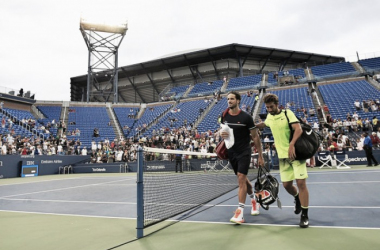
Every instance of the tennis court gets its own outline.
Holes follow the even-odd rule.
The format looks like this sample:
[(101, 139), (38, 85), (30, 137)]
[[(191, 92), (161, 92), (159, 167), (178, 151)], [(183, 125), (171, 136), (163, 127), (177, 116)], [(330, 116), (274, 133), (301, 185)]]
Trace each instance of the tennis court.
[[(83, 174), (44, 176), (28, 178), (3, 179), (0, 183), (0, 234), (1, 240), (0, 249), (138, 249), (234, 249), (238, 247), (277, 249), (378, 249), (380, 244), (380, 198), (378, 194), (380, 190), (380, 168), (368, 168), (361, 166), (354, 166), (349, 170), (310, 169), (308, 183), (310, 195), (310, 227), (306, 229), (298, 228), (299, 216), (293, 213), (293, 200), (281, 186), (280, 197), (283, 206), (281, 210), (273, 205), (267, 212), (262, 209), (259, 216), (249, 215), (250, 207), (246, 205), (245, 216), (246, 223), (240, 226), (228, 223), (237, 205), (236, 190), (228, 193), (200, 208), (186, 213), (188, 218), (177, 223), (173, 221), (159, 223), (145, 230), (145, 235), (155, 232), (136, 241), (136, 174)], [(169, 223), (169, 227), (159, 230)], [(278, 176), (274, 170), (273, 175)]]

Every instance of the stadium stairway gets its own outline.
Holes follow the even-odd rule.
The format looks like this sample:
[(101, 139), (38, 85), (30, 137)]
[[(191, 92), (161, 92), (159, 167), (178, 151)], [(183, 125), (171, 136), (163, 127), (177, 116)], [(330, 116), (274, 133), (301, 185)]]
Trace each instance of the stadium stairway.
[(224, 93), (228, 85), (228, 80), (226, 80), (223, 84), (221, 88), (221, 92)]
[(212, 103), (208, 106), (207, 107), (199, 118), (195, 121), (194, 126), (196, 129), (201, 121), (202, 123), (202, 121), (210, 111), (211, 110), (213, 106), (215, 106), (217, 99), (213, 99)]
[(106, 104), (107, 108), (107, 113), (110, 119), (111, 125), (113, 129), (117, 139), (122, 138), (126, 139), (125, 138), (124, 133), (123, 133), (120, 125), (116, 118), (116, 114), (115, 114), (113, 109), (111, 103), (108, 103)]
[(380, 90), (380, 88), (379, 83), (372, 78), (373, 77), (367, 76), (365, 78), (367, 82), (368, 82), (377, 89)]
[(36, 119), (42, 119), (46, 118), (43, 113), (38, 110), (37, 107), (36, 108), (33, 104), (31, 107), (31, 111), (30, 111), (33, 116), (36, 117), (38, 118)]
[(311, 70), (309, 69), (311, 68), (307, 68), (305, 69), (304, 69), (307, 81), (308, 80), (310, 80), (315, 78)]
[(261, 86), (267, 86), (269, 75), (267, 74), (263, 74)]
[(188, 87), (187, 89), (183, 95), (183, 98), (186, 98), (187, 96), (194, 87), (194, 85), (190, 85), (189, 89)]
[(263, 98), (266, 93), (263, 92), (265, 91), (260, 91), (259, 95), (258, 93), (259, 98), (257, 102), (255, 102), (255, 104), (253, 108), (252, 109), (251, 114), (254, 119), (255, 122), (257, 122), (259, 118), (260, 112), (262, 109), (263, 104), (264, 106), (263, 99)]
[(146, 105), (140, 105), (140, 109), (137, 115), (137, 119), (140, 119), (146, 110), (147, 106), (146, 108)]
[[(60, 121), (64, 121), (65, 125), (66, 123), (66, 129), (68, 126), (68, 120), (69, 112), (68, 108), (69, 106), (69, 102), (64, 102), (63, 105)], [(63, 134), (63, 130), (62, 130), (58, 132), (57, 132), (61, 137)]]
[(365, 71), (361, 65), (359, 63), (355, 62), (351, 62), (351, 64), (358, 72), (362, 73), (366, 72)]
[[(316, 84), (314, 83), (309, 83), (309, 90), (312, 90), (310, 89), (314, 88), (317, 94), (315, 99), (314, 97), (313, 99), (313, 95), (312, 97), (311, 95), (314, 106), (315, 114), (318, 118), (318, 122), (320, 123), (324, 123), (327, 121), (325, 120), (326, 114), (324, 110), (323, 109), (323, 105), (324, 107), (325, 103), (319, 90)], [(319, 117), (318, 115), (318, 111), (317, 111), (319, 106), (321, 106), (321, 109), (324, 115), (322, 116), (324, 117)], [(310, 92), (311, 94), (311, 91), (309, 91)]]

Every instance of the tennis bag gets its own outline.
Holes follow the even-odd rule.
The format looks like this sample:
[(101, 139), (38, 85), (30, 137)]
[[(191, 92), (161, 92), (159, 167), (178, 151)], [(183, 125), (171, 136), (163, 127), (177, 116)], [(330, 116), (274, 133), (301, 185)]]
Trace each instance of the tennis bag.
[[(314, 156), (318, 150), (320, 143), (323, 139), (323, 138), (320, 134), (313, 130), (313, 129), (310, 125), (303, 122), (300, 118), (296, 116), (300, 123), (302, 129), (302, 133), (301, 135), (296, 142), (295, 145), (296, 160), (306, 160)], [(291, 125), (289, 123), (289, 119), (287, 115), (287, 111), (285, 109), (285, 116), (286, 116), (291, 133), (290, 137), (289, 142), (292, 140), (294, 132)]]
[[(225, 145), (224, 139), (223, 141), (222, 139), (217, 145), (215, 149), (215, 153), (216, 153), (218, 158), (222, 160), (224, 160), (228, 159), (228, 151)], [(225, 116), (229, 109), (228, 107), (223, 113), (221, 122), (223, 122), (223, 120)]]
[(280, 200), (278, 196), (279, 190), (279, 184), (276, 178), (271, 175), (265, 167), (259, 167), (258, 170), (258, 174), (257, 179), (254, 186), (255, 190), (256, 201), (260, 204), (260, 206), (266, 210), (268, 210), (270, 205), (277, 201), (277, 205), (280, 209), (281, 208), (281, 204)]
[(225, 144), (224, 140), (221, 140), (216, 147), (215, 150), (216, 153), (218, 158), (222, 160), (224, 160), (228, 159), (228, 151), (225, 145)]

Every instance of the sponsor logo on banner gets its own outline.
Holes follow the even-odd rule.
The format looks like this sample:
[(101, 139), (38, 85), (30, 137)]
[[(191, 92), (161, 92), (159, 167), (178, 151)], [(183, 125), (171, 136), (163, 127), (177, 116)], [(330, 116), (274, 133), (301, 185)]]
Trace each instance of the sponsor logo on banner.
[(92, 171), (95, 172), (106, 172), (106, 169), (104, 168), (92, 168)]
[(26, 161), (26, 165), (35, 165), (34, 162), (35, 161)]
[(200, 168), (203, 169), (205, 169), (210, 168), (209, 164), (201, 164)]
[(41, 164), (61, 164), (64, 162), (61, 160), (41, 160)]
[(33, 155), (21, 155), (21, 158), (35, 158), (35, 156)]
[(156, 165), (154, 166), (147, 166), (147, 170), (154, 170), (165, 169), (165, 166), (163, 165)]
[(367, 158), (365, 157), (359, 158), (361, 157), (358, 157), (354, 158), (349, 158), (345, 161), (350, 162), (362, 162), (360, 161), (366, 162), (367, 160)]

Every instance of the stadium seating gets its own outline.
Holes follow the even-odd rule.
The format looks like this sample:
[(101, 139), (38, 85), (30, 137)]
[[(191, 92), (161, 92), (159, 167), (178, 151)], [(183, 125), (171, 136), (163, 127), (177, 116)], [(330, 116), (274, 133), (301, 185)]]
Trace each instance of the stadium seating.
[(190, 85), (186, 85), (182, 86), (179, 86), (171, 88), (166, 94), (166, 96), (173, 96), (174, 99), (177, 99), (183, 96), (184, 93), (186, 92)]
[(340, 62), (342, 63), (337, 63), (322, 65), (310, 67), (313, 74), (316, 79), (322, 78), (327, 79), (327, 78), (342, 77), (346, 77), (352, 75), (358, 74), (358, 73), (351, 63), (347, 62)]
[(198, 131), (201, 132), (205, 132), (209, 130), (213, 132), (219, 128), (218, 120), (219, 114), (220, 116), (227, 107), (227, 99), (228, 98), (224, 97), (215, 104), (204, 118), (198, 125)]
[(232, 78), (229, 81), (228, 86), (226, 90), (228, 93), (228, 91), (237, 90), (252, 89), (258, 86), (262, 80), (262, 74), (257, 74), (259, 75), (254, 75), (242, 77)]
[[(68, 135), (67, 138), (71, 140), (75, 140), (79, 139), (85, 147), (90, 147), (92, 139), (97, 142), (107, 139), (111, 141), (115, 139), (115, 134), (112, 126), (107, 126), (110, 120), (105, 107), (69, 107), (70, 112), (68, 116), (67, 133), (77, 129), (81, 130), (80, 131), (80, 136), (76, 136)], [(99, 137), (93, 137), (94, 128), (99, 128)], [(74, 122), (76, 124), (71, 124)]]
[[(14, 130), (16, 136), (20, 135), (20, 136), (24, 137), (25, 136), (32, 136), (32, 133), (24, 128), (16, 124), (13, 124), (11, 129), (9, 129), (8, 122), (6, 124), (5, 128), (0, 127), (0, 134), (4, 135), (4, 136), (11, 133), (12, 129)], [(0, 112), (0, 122), (3, 118), (7, 121), (10, 118)]]
[[(289, 75), (291, 75), (298, 79), (302, 79), (307, 77), (306, 76), (304, 70), (305, 69), (300, 68), (298, 69), (290, 69), (285, 71), (289, 72)], [(274, 72), (270, 72), (268, 75), (268, 85), (276, 85), (277, 83), (277, 79), (274, 78)], [(276, 73), (278, 73), (279, 78), (284, 76), (284, 71), (280, 71)]]
[[(59, 123), (62, 110), (62, 107), (60, 106), (37, 106), (37, 109), (47, 118), (39, 119), (38, 122), (45, 125), (46, 125), (53, 120), (55, 120), (56, 124), (58, 124)], [(55, 136), (57, 133), (57, 127), (51, 127), (50, 132), (52, 134)]]
[[(200, 114), (200, 109), (205, 110), (210, 103), (210, 101), (206, 102), (202, 99), (203, 100), (198, 100), (178, 103), (178, 105), (166, 114), (153, 125), (149, 130), (144, 133), (145, 136), (151, 136), (153, 130), (160, 130), (162, 127), (177, 128), (184, 125), (184, 120), (186, 119), (188, 124), (194, 124), (194, 123)], [(176, 119), (171, 125), (171, 119)]]
[[(223, 97), (218, 103), (213, 106), (209, 112), (204, 118), (198, 125), (198, 131), (201, 132), (205, 132), (209, 130), (213, 132), (219, 128), (218, 119), (218, 118), (228, 106), (226, 97)], [(250, 107), (250, 112), (255, 104), (255, 95), (249, 97), (246, 95), (242, 95), (241, 98), (242, 98), (240, 107), (244, 109), (244, 107)]]
[[(33, 136), (32, 132), (21, 126), (16, 124), (13, 124), (11, 128), (9, 128), (8, 121), (9, 117), (1, 113), (0, 114), (0, 123), (4, 117), (6, 124), (5, 128), (2, 128), (0, 125), (0, 134), (4, 135), (4, 136), (11, 133), (12, 129), (14, 131), (14, 135), (16, 136), (27, 137), (33, 137)], [(4, 110), (6, 110), (5, 108)], [(8, 108), (7, 110), (9, 110)]]
[(330, 113), (333, 119), (346, 119), (347, 113), (353, 114), (355, 112), (363, 119), (368, 118), (372, 119), (373, 116), (380, 116), (380, 111), (366, 113), (362, 110), (357, 111), (354, 106), (354, 102), (358, 99), (361, 103), (364, 100), (374, 100), (379, 99), (380, 95), (380, 91), (378, 90), (367, 82), (363, 80), (359, 81), (355, 81), (333, 84), (326, 85), (322, 85), (318, 87), (320, 91), (324, 101), (327, 105)]
[(19, 120), (26, 119), (31, 119), (35, 120), (35, 117), (28, 111), (14, 109), (4, 108), (5, 111), (11, 115), (15, 117)]
[(368, 59), (360, 60), (358, 62), (366, 71), (371, 72), (380, 72), (380, 57), (375, 57), (377, 58), (372, 58)]
[(9, 115), (12, 117), (16, 118), (16, 124), (19, 121), (24, 120), (22, 119), (28, 120), (30, 119), (35, 121), (35, 125), (34, 127), (30, 127), (25, 123), (26, 124), (20, 126), (20, 129), (26, 131), (22, 132), (21, 131), (18, 133), (25, 134), (29, 134), (28, 132), (30, 132), (30, 134), (36, 133), (39, 135), (43, 136), (46, 138), (50, 135), (48, 134), (44, 134), (44, 131), (43, 131), (39, 129), (38, 130), (39, 124), (37, 120), (29, 111), (21, 110), (14, 109), (4, 108), (4, 111)]
[[(288, 102), (294, 102), (295, 105), (291, 106), (290, 105), (290, 109), (299, 117), (303, 119), (304, 115), (301, 111), (297, 112), (297, 108), (298, 109), (304, 108), (308, 110), (311, 108), (315, 109), (314, 105), (311, 98), (307, 93), (308, 88), (306, 87), (300, 87), (302, 88), (289, 89), (273, 91), (271, 91), (272, 94), (276, 94), (279, 98), (279, 105), (283, 105), (285, 107)], [(315, 121), (318, 122), (318, 118), (316, 116), (312, 117), (308, 116), (307, 120), (310, 124), (311, 123)], [(265, 105), (262, 105), (261, 113), (266, 113), (266, 109)]]
[[(133, 107), (114, 107), (113, 109), (116, 115), (117, 120), (121, 127), (123, 129), (124, 126), (127, 126), (132, 129), (136, 121), (139, 110), (139, 108)], [(123, 130), (124, 133), (125, 136), (127, 137), (129, 133), (129, 131), (127, 131)]]
[(132, 137), (139, 133), (136, 129), (136, 128), (140, 127), (140, 128), (144, 127), (144, 123), (146, 126), (150, 126), (153, 122), (157, 120), (157, 118), (162, 116), (162, 114), (169, 110), (173, 105), (174, 104), (164, 104), (166, 105), (151, 106), (146, 108), (146, 109), (140, 119), (138, 119), (133, 127), (131, 127), (131, 131), (128, 135), (128, 137)]
[(199, 83), (195, 85), (194, 86), (192, 90), (188, 93), (187, 97), (191, 97), (203, 95), (210, 95), (221, 89), (221, 88), (223, 84), (223, 80), (219, 80), (212, 82), (212, 84), (208, 83), (210, 82)]

